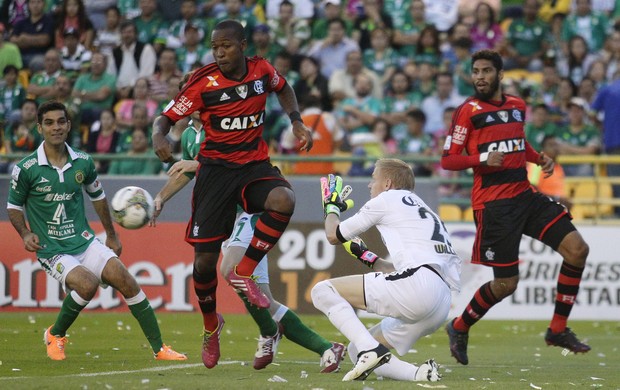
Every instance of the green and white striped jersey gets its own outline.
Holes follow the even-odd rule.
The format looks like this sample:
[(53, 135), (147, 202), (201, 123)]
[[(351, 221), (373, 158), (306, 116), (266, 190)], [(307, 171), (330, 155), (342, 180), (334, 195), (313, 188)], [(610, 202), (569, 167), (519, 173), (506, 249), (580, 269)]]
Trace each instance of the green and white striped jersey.
[(30, 228), (39, 238), (42, 249), (36, 252), (38, 257), (47, 258), (57, 254), (75, 254), (83, 252), (95, 236), (86, 218), (82, 188), (84, 188), (92, 201), (104, 199), (105, 195), (97, 174), (93, 160), (87, 153), (75, 151), (67, 145), (69, 157), (64, 167), (58, 168), (51, 166), (45, 154), (43, 142), (38, 149), (18, 163), (13, 169), (9, 193), (7, 208), (11, 209), (25, 210)]

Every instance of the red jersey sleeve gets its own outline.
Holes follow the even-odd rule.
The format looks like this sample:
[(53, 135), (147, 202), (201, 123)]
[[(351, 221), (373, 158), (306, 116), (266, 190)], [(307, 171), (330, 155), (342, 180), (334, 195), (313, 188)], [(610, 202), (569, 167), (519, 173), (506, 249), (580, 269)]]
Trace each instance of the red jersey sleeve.
[(266, 60), (262, 60), (261, 65), (265, 68), (265, 72), (267, 73), (269, 78), (268, 81), (268, 92), (279, 92), (283, 88), (286, 83), (285, 78)]
[(530, 142), (525, 141), (526, 155), (526, 161), (539, 165), (540, 163), (540, 154), (528, 143)]
[(475, 154), (471, 155), (462, 153), (466, 150), (467, 141), (471, 138), (474, 128), (467, 109), (463, 109), (469, 106), (467, 101), (454, 112), (451, 128), (444, 145), (441, 161), (441, 165), (443, 169), (452, 170), (462, 170), (474, 167), (480, 165), (480, 154)]
[(170, 101), (161, 114), (167, 117), (172, 121), (176, 123), (177, 121), (186, 117), (198, 110), (205, 108), (201, 93), (205, 83), (200, 81), (203, 79), (198, 74), (194, 74), (188, 81), (182, 90), (177, 95), (174, 99)]

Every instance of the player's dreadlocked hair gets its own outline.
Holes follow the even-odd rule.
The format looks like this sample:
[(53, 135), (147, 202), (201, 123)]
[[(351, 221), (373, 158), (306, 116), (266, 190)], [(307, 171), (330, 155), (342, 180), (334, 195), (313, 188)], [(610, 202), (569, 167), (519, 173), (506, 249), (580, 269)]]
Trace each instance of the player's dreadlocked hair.
[(245, 32), (243, 25), (237, 21), (232, 19), (228, 19), (220, 22), (215, 26), (214, 30), (222, 30), (229, 29), (233, 34), (234, 38), (240, 42), (246, 39)]
[(484, 49), (485, 50), (480, 50), (476, 52), (472, 55), (472, 64), (478, 60), (487, 60), (491, 61), (494, 67), (496, 68), (497, 72), (503, 70), (503, 60), (498, 52), (492, 50)]

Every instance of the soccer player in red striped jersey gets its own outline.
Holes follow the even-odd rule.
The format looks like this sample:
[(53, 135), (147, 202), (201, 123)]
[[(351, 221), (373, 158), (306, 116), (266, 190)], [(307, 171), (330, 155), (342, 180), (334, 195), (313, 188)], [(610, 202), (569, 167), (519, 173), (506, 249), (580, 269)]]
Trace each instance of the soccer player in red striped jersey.
[(224, 321), (216, 309), (217, 265), (222, 243), (232, 234), (238, 203), (249, 213), (263, 212), (256, 224), (254, 234), (242, 260), (226, 277), (242, 298), (259, 307), (268, 308), (270, 302), (251, 276), (258, 263), (277, 242), (287, 226), (294, 211), (295, 197), (290, 185), (276, 168), (270, 164), (267, 145), (262, 136), (265, 114), (265, 103), (269, 92), (276, 92), (280, 103), (291, 119), (294, 134), (300, 141), (300, 149), (308, 151), (312, 146), (312, 133), (303, 123), (293, 89), (268, 61), (260, 57), (246, 58), (243, 53), (247, 45), (243, 26), (238, 21), (226, 20), (217, 24), (212, 33), (212, 48), (215, 61), (195, 71), (178, 94), (154, 122), (153, 147), (161, 161), (172, 161), (170, 142), (166, 138), (172, 124), (198, 110), (206, 133), (197, 158), (199, 164), (192, 200), (192, 215), (187, 228), (185, 240), (194, 246), (195, 254), (193, 276), (195, 289), (203, 317), (204, 329), (202, 358), (205, 366), (212, 369), (220, 358), (219, 337)]
[(526, 162), (538, 163), (546, 175), (552, 175), (554, 162), (547, 156), (534, 150), (525, 139), (524, 126), (526, 104), (518, 97), (503, 94), (500, 85), (503, 75), (503, 63), (499, 53), (489, 50), (482, 50), (472, 55), (472, 73), (475, 95), (469, 98), (455, 111), (449, 135), (446, 140), (441, 164), (444, 169), (459, 170), (474, 168), (474, 183), (471, 198), (476, 228), (476, 233), (471, 262), (493, 267), (494, 279), (479, 288), (461, 315), (447, 324), (446, 329), (449, 336), (451, 353), (460, 364), (468, 364), (467, 349), (469, 330), (490, 308), (515, 292), (519, 279), (519, 245), (523, 234), (541, 241), (562, 255), (563, 261), (558, 279), (554, 314), (545, 337), (546, 344), (562, 347), (576, 353), (589, 351), (590, 347), (578, 340), (566, 323), (577, 295), (589, 248), (571, 221), (571, 216), (563, 206), (531, 188), (527, 178)]

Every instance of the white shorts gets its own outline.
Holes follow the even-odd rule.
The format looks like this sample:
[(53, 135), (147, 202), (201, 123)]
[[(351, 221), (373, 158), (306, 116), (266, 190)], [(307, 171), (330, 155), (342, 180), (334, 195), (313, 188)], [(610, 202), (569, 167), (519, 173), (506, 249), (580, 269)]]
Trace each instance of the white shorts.
[[(250, 214), (243, 212), (238, 215), (238, 216), (233, 229), (233, 233), (225, 245), (226, 248), (235, 247), (239, 247), (248, 248), (254, 233), (254, 226), (260, 215), (258, 214)], [(253, 273), (253, 275), (257, 277), (257, 283), (269, 284), (268, 263), (267, 256), (265, 256), (258, 264)]]
[(367, 311), (376, 314), (387, 317), (381, 321), (381, 329), (385, 338), (389, 343), (401, 356), (407, 353), (411, 347), (419, 338), (431, 334), (439, 328), (447, 318), (451, 303), (451, 292), (447, 284), (434, 272), (424, 267), (420, 267), (413, 273), (407, 270), (387, 274), (381, 273), (369, 273), (364, 275), (364, 289)]
[(63, 289), (67, 290), (65, 283), (67, 275), (76, 267), (80, 265), (84, 266), (98, 278), (100, 284), (105, 285), (102, 280), (102, 272), (108, 261), (117, 255), (113, 251), (102, 243), (99, 239), (95, 238), (88, 246), (84, 252), (77, 254), (58, 254), (48, 259), (42, 258), (37, 258), (42, 267), (48, 274), (61, 283)]

